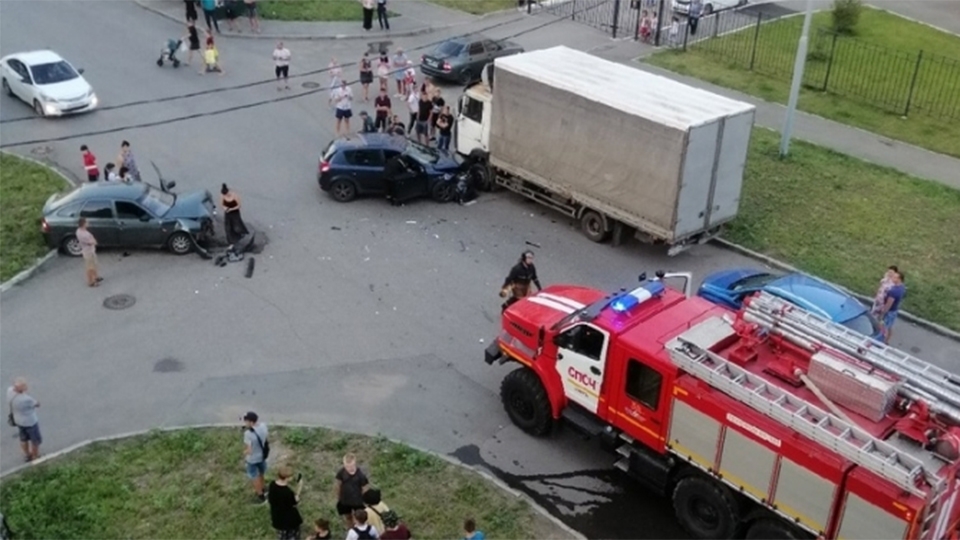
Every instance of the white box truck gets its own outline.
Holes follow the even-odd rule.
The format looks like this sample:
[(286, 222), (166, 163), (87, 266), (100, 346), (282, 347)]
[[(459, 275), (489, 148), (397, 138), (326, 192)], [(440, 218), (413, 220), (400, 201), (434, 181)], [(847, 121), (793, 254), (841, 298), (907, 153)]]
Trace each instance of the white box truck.
[(456, 129), (456, 151), (469, 158), (483, 188), (502, 186), (574, 218), (589, 239), (600, 242), (613, 235), (616, 244), (630, 231), (643, 241), (669, 245), (670, 255), (717, 235), (722, 224), (737, 216), (743, 173), (756, 107), (650, 73), (561, 46), (496, 59), (492, 67), (485, 70), (483, 81), (467, 88), (460, 101)]

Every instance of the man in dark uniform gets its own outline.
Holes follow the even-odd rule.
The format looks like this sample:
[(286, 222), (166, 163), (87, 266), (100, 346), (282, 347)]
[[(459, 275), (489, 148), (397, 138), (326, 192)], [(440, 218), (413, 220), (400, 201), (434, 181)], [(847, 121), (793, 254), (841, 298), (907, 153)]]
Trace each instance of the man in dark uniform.
[(538, 292), (542, 289), (534, 264), (534, 255), (532, 251), (525, 251), (522, 255), (518, 263), (512, 267), (504, 282), (499, 296), (504, 297), (511, 296), (502, 305), (502, 312), (506, 310), (509, 306), (528, 295), (531, 281), (535, 284)]
[(407, 197), (404, 191), (405, 184), (417, 177), (417, 173), (406, 163), (402, 155), (392, 158), (387, 161), (384, 171), (384, 179), (387, 197), (393, 206), (400, 206)]

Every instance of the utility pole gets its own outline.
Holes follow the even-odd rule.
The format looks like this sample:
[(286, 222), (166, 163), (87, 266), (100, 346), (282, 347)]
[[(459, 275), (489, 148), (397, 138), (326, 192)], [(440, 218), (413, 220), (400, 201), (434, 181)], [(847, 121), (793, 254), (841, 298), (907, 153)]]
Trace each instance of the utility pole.
[(803, 77), (808, 46), (808, 37), (813, 11), (813, 0), (807, 0), (803, 25), (796, 56), (787, 110), (783, 127), (779, 153), (781, 158), (788, 154), (799, 93)]

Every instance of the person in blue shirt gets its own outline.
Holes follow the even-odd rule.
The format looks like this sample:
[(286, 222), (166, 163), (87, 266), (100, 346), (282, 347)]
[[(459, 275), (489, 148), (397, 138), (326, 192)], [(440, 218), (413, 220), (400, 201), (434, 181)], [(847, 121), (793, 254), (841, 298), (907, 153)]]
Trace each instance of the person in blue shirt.
[(904, 284), (904, 273), (898, 270), (892, 272), (892, 285), (887, 291), (881, 308), (879, 314), (882, 323), (884, 339), (884, 343), (889, 343), (891, 335), (891, 330), (898, 316), (900, 305), (906, 293), (906, 288)]
[(475, 520), (472, 518), (467, 518), (464, 522), (464, 535), (463, 540), (485, 540), (485, 534), (481, 531), (477, 530)]
[(202, 11), (203, 11), (208, 32), (215, 30), (219, 35), (220, 32), (216, 14), (217, 4), (216, 0), (200, 0)]

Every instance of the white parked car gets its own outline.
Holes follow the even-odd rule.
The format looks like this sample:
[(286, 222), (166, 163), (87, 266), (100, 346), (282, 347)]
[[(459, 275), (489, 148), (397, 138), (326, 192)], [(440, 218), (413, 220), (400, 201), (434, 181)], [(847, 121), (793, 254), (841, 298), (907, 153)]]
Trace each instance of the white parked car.
[(56, 53), (48, 50), (35, 51), (12, 54), (0, 59), (0, 68), (3, 91), (12, 96), (16, 96), (33, 107), (39, 116), (54, 116), (89, 111), (98, 106), (98, 99), (92, 88), (81, 75), (83, 70), (78, 70)]
[[(745, 0), (703, 0), (701, 16), (705, 16), (715, 12), (742, 6), (746, 5), (749, 1)], [(673, 0), (673, 10), (679, 13), (688, 14), (691, 2), (690, 0)]]

